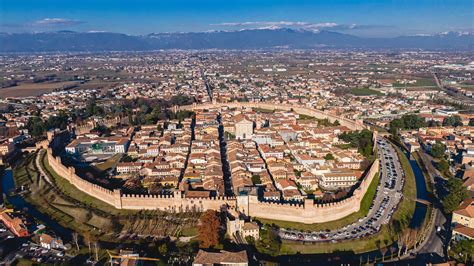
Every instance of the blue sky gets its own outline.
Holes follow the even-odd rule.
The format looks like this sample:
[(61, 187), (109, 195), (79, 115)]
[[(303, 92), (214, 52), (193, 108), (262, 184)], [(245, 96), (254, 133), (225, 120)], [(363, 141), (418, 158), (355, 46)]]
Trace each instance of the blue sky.
[(253, 28), (266, 28), (285, 27), (312, 30), (330, 30), (364, 36), (383, 36), (427, 34), (449, 31), (474, 31), (474, 0), (378, 0), (330, 0), (324, 1), (284, 0), (247, 0), (235, 1), (225, 0), (221, 1), (211, 0), (94, 0), (0, 0), (0, 32), (31, 32), (64, 30), (87, 31), (103, 31), (118, 32), (136, 35), (157, 32), (181, 32), (219, 30), (235, 30)]

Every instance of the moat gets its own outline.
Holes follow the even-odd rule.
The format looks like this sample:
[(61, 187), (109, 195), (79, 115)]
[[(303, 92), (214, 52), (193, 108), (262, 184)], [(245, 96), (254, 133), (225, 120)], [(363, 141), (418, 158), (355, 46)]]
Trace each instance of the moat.
[[(284, 265), (288, 265), (298, 263), (298, 265), (311, 265), (316, 261), (320, 262), (324, 261), (328, 264), (353, 263), (360, 262), (362, 257), (363, 261), (372, 260), (377, 257), (381, 257), (380, 251), (376, 251), (359, 254), (355, 254), (352, 252), (339, 252), (328, 254), (319, 254), (309, 255), (305, 254), (285, 255), (274, 258), (264, 254), (260, 254), (251, 248), (250, 252), (254, 254), (256, 258), (260, 261), (264, 260), (275, 261)], [(4, 174), (1, 181), (3, 193), (6, 193), (8, 202), (18, 209), (26, 209), (28, 214), (43, 223), (57, 234), (66, 240), (71, 239), (72, 230), (64, 227), (49, 217), (40, 212), (20, 195), (8, 195), (8, 191), (15, 189), (13, 174), (13, 170), (7, 169)], [(428, 192), (427, 191), (424, 177), (420, 168), (414, 159), (409, 160), (415, 176), (417, 197), (421, 199), (427, 199)], [(409, 227), (418, 227), (422, 225), (427, 211), (426, 206), (418, 202)], [(110, 248), (117, 247), (117, 243), (102, 243)], [(144, 248), (138, 244), (129, 245), (137, 249)]]

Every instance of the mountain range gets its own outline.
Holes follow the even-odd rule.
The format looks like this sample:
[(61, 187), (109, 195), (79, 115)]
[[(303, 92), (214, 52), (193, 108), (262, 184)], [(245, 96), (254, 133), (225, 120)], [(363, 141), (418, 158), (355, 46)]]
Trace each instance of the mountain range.
[(337, 32), (325, 31), (310, 31), (295, 29), (280, 28), (276, 29), (255, 29), (232, 31), (193, 32), (185, 33), (154, 33), (146, 35), (128, 35), (120, 33), (100, 32), (79, 32), (67, 31), (32, 33), (0, 33), (0, 52), (6, 53), (11, 52), (78, 52), (119, 51), (144, 51), (166, 49), (273, 49), (277, 48), (296, 49), (321, 49), (328, 48), (345, 49), (349, 48), (372, 49), (416, 49), (439, 50), (459, 50), (470, 51), (474, 50), (474, 33), (467, 33), (447, 32), (442, 34), (380, 38), (360, 37)]

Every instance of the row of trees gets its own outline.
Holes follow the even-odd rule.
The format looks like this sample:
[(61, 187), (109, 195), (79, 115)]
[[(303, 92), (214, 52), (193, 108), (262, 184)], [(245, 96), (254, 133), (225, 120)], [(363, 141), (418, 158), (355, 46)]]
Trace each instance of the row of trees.
[[(68, 112), (61, 110), (54, 116), (50, 116), (47, 120), (43, 120), (40, 116), (41, 112), (38, 110), (37, 115), (29, 118), (26, 127), (32, 137), (40, 137), (48, 130), (55, 128), (65, 129), (69, 122), (74, 122), (79, 123), (83, 120), (93, 116), (99, 116), (104, 117), (108, 115), (113, 116), (128, 116), (130, 123), (134, 125), (151, 124), (155, 124), (160, 120), (173, 119), (177, 119), (181, 121), (192, 116), (194, 112), (186, 111), (173, 112), (169, 108), (175, 105), (186, 105), (194, 103), (194, 99), (183, 95), (175, 95), (170, 100), (154, 99), (147, 99), (141, 98), (133, 100), (124, 100), (113, 106), (103, 106), (99, 105), (97, 99), (94, 97), (88, 100), (85, 108), (81, 110), (75, 109)], [(140, 110), (135, 113), (134, 110)]]
[(51, 116), (45, 121), (38, 116), (34, 116), (30, 117), (26, 125), (28, 131), (31, 136), (36, 137), (43, 136), (44, 132), (50, 129), (55, 128), (65, 129), (68, 124), (69, 116), (65, 111), (61, 111), (55, 116)]
[[(390, 133), (394, 135), (401, 129), (418, 129), (424, 127), (448, 126), (455, 126), (453, 127), (463, 126), (462, 118), (458, 115), (453, 115), (445, 118), (441, 124), (437, 121), (432, 121), (426, 122), (426, 120), (418, 115), (414, 114), (408, 114), (401, 117), (402, 118), (394, 119), (390, 122), (389, 129)], [(469, 126), (474, 126), (474, 119), (469, 120)]]
[(428, 126), (428, 125), (424, 118), (414, 114), (407, 114), (409, 115), (404, 115), (400, 118), (396, 119), (394, 119), (390, 122), (389, 129), (390, 133), (394, 135), (396, 135), (399, 129), (417, 129), (419, 128)]

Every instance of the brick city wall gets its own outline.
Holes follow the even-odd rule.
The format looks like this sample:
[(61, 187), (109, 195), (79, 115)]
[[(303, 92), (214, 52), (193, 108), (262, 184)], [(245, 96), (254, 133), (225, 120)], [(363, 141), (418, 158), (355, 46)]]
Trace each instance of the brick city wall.
[(140, 210), (144, 209), (151, 210), (156, 209), (165, 211), (180, 212), (193, 210), (202, 211), (209, 209), (218, 210), (224, 205), (236, 208), (239, 201), (238, 208), (242, 211), (253, 217), (278, 220), (308, 223), (319, 223), (337, 220), (353, 213), (359, 211), (361, 201), (374, 177), (378, 173), (379, 162), (377, 159), (368, 171), (366, 176), (354, 193), (352, 197), (336, 203), (320, 204), (316, 204), (311, 200), (307, 200), (302, 204), (277, 203), (259, 202), (256, 196), (245, 196), (244, 200), (231, 197), (205, 198), (186, 198), (179, 191), (171, 195), (137, 195), (121, 194), (120, 190), (110, 190), (87, 181), (76, 175), (73, 167), (67, 167), (62, 164), (60, 158), (52, 156), (52, 150), (48, 147), (47, 152), (48, 162), (55, 172), (67, 180), (78, 189), (87, 194), (103, 201), (119, 209), (127, 209)]
[(239, 209), (244, 212), (253, 217), (257, 217), (267, 219), (306, 223), (306, 224), (327, 222), (337, 220), (345, 217), (360, 210), (361, 202), (368, 188), (379, 170), (379, 161), (377, 158), (370, 168), (359, 186), (354, 192), (352, 196), (339, 202), (323, 204), (315, 204), (313, 200), (306, 199), (304, 204), (287, 204), (264, 202), (259, 202), (256, 196), (248, 196), (247, 207), (245, 204), (239, 204)]
[(55, 157), (51, 148), (47, 148), (47, 153), (48, 163), (57, 174), (64, 178), (81, 191), (119, 209), (128, 209), (139, 210), (146, 209), (151, 210), (156, 209), (168, 211), (175, 211), (177, 212), (193, 210), (201, 211), (209, 209), (219, 210), (222, 205), (226, 205), (235, 208), (236, 203), (236, 199), (232, 197), (202, 198), (190, 199), (192, 198), (186, 198), (179, 192), (169, 195), (146, 195), (122, 194), (119, 189), (111, 190), (107, 189), (83, 179), (76, 174), (74, 168), (63, 165), (59, 156)]
[(281, 110), (288, 111), (292, 110), (296, 113), (315, 117), (319, 119), (327, 119), (331, 122), (338, 120), (340, 124), (347, 127), (352, 130), (360, 130), (365, 128), (362, 122), (354, 121), (349, 119), (325, 112), (321, 111), (308, 107), (304, 107), (297, 105), (282, 104), (278, 104), (259, 102), (233, 102), (231, 103), (219, 103), (197, 104), (189, 105), (185, 106), (175, 107), (176, 110), (198, 110), (227, 107), (232, 108), (259, 108), (271, 110)]

